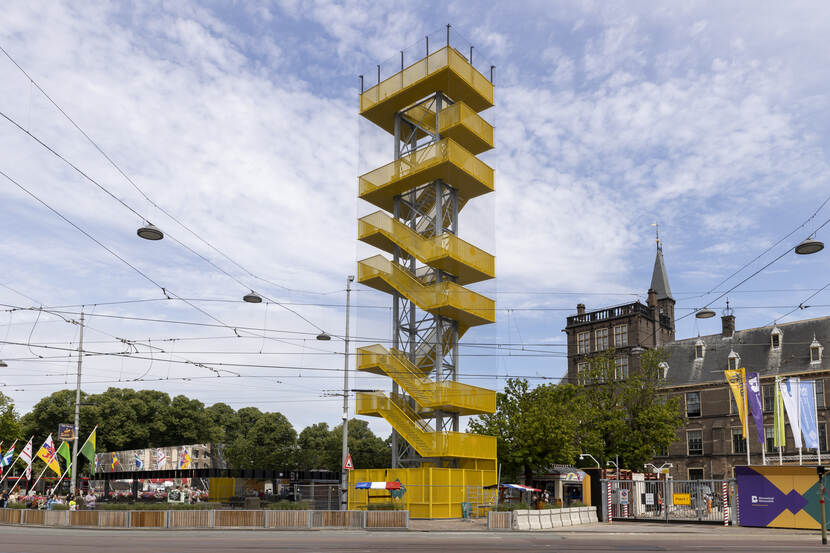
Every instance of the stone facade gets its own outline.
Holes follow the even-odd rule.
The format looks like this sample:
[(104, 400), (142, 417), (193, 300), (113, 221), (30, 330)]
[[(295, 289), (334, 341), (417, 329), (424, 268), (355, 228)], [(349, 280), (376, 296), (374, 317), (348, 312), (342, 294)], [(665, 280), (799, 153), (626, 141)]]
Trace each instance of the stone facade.
[[(680, 397), (687, 416), (687, 423), (668, 450), (653, 460), (656, 465), (672, 463), (671, 474), (676, 479), (732, 477), (734, 466), (747, 464), (746, 443), (741, 436), (741, 424), (724, 377), (724, 369), (745, 367), (748, 372), (759, 372), (761, 380), (765, 414), (764, 418), (767, 464), (779, 463), (779, 452), (772, 447), (772, 412), (774, 383), (777, 376), (795, 376), (816, 381), (821, 452), (827, 452), (827, 430), (830, 418), (825, 399), (825, 379), (830, 377), (830, 363), (823, 355), (824, 345), (830, 344), (830, 317), (826, 317), (743, 330), (735, 330), (735, 317), (728, 311), (722, 318), (722, 329), (719, 334), (675, 340), (674, 306), (661, 249), (659, 244), (647, 305), (639, 302), (587, 311), (582, 303), (577, 306), (577, 314), (567, 318), (568, 381), (580, 384), (580, 368), (599, 352), (614, 349), (618, 369), (628, 368), (617, 377), (639, 370), (639, 354), (646, 349), (662, 347), (668, 356), (664, 368), (664, 389), (669, 395)], [(751, 417), (749, 424), (751, 464), (762, 464), (762, 447)], [(798, 452), (794, 446), (791, 428), (786, 424), (787, 446), (780, 451), (783, 462), (798, 463)], [(802, 454), (805, 464), (816, 464), (816, 452), (803, 450)]]

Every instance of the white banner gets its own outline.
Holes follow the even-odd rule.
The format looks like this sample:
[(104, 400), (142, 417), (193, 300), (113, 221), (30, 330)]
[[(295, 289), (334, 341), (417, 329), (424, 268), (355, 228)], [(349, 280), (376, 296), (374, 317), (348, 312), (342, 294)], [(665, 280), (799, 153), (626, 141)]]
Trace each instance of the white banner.
[(800, 407), (799, 397), (800, 381), (799, 377), (793, 377), (786, 379), (782, 379), (779, 383), (781, 395), (793, 435), (796, 448), (802, 448)]

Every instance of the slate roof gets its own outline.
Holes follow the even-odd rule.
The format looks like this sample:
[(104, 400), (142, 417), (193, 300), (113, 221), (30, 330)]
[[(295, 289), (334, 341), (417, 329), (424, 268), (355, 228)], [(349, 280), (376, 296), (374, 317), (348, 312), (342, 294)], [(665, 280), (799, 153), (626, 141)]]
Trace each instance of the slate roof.
[[(677, 340), (663, 346), (668, 356), (667, 362), (669, 366), (666, 381), (667, 386), (677, 386), (706, 383), (725, 382), (723, 371), (728, 367), (728, 356), (733, 349), (740, 357), (739, 364), (751, 372), (759, 372), (761, 377), (820, 370), (830, 371), (830, 316), (778, 324), (780, 332), (781, 347), (774, 352), (771, 346), (771, 335), (774, 325), (735, 331), (732, 338), (725, 338), (720, 334)], [(810, 346), (814, 335), (819, 343), (824, 347), (821, 362), (817, 364), (810, 364)], [(705, 345), (704, 359), (695, 360), (695, 345), (700, 340)]]
[(657, 253), (655, 260), (652, 278), (650, 288), (656, 291), (658, 300), (669, 298), (672, 298), (666, 269), (662, 252), (662, 248), (658, 246)]

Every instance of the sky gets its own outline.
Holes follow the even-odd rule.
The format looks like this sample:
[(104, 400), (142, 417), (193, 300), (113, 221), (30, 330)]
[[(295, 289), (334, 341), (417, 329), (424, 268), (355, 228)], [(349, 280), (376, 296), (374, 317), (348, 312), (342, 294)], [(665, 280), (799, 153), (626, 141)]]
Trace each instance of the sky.
[[(480, 157), (496, 170), (496, 193), (474, 200), (460, 213), (460, 236), (496, 255), (496, 280), (472, 286), (497, 300), (497, 323), (469, 331), (460, 354), (460, 380), (499, 390), (510, 375), (530, 378), (533, 383), (555, 381), (566, 371), (564, 321), (581, 301), (590, 309), (645, 299), (654, 260), (657, 221), (677, 314), (677, 337), (718, 333), (719, 319), (699, 320), (689, 313), (706, 305), (720, 313), (728, 296), (740, 329), (830, 314), (828, 252), (798, 257), (791, 248), (809, 235), (830, 239), (829, 166), (830, 7), (821, 2), (460, 2), (438, 3), (343, 1), (75, 3), (7, 1), (0, 23), (0, 81), (0, 276), (1, 389), (25, 413), (42, 397), (75, 384), (80, 312), (84, 312), (83, 390), (94, 394), (112, 386), (155, 389), (240, 408), (249, 405), (285, 414), (298, 431), (315, 422), (341, 422), (347, 275), (356, 273), (356, 261), (378, 253), (356, 241), (356, 218), (376, 209), (357, 199), (357, 175), (391, 160), (392, 141), (358, 115), (359, 75), (368, 83), (398, 71), (402, 50), (408, 64), (445, 37), (447, 23), (458, 49), (474, 46), (474, 64), (484, 72), (494, 65), (495, 107), (481, 114), (495, 125), (496, 148)], [(391, 338), (391, 299), (357, 283), (351, 292), (350, 350)], [(350, 388), (387, 388), (389, 381), (351, 372)], [(165, 231), (165, 240), (150, 243), (135, 236), (146, 219)], [(270, 300), (255, 306), (240, 298), (253, 289)], [(390, 427), (372, 419), (373, 430), (387, 436)], [(315, 339), (323, 329), (335, 338), (327, 343)]]

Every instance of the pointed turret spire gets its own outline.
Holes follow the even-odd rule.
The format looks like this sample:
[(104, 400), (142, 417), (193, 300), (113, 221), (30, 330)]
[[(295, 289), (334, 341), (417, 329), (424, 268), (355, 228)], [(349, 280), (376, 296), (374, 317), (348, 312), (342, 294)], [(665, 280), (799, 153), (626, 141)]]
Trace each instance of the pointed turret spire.
[(656, 237), (657, 249), (652, 278), (650, 288), (656, 291), (658, 300), (669, 298), (673, 299), (672, 297), (662, 252), (662, 245), (659, 236), (659, 227), (655, 222), (656, 232)]

